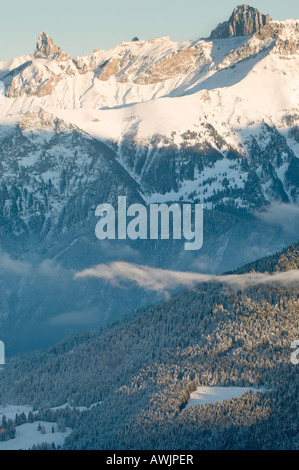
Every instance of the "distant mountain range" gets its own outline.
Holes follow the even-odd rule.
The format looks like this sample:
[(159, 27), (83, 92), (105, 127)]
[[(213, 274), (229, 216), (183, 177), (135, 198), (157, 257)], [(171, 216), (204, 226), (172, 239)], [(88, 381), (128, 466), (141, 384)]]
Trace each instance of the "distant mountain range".
[[(76, 272), (97, 264), (120, 260), (167, 269), (218, 273), (231, 270), (279, 250), (297, 239), (299, 201), (298, 20), (275, 21), (247, 4), (235, 8), (229, 20), (215, 28), (210, 38), (196, 41), (174, 42), (167, 37), (148, 41), (138, 40), (120, 44), (113, 50), (105, 51), (98, 49), (84, 57), (72, 58), (61, 50), (46, 33), (41, 33), (33, 54), (0, 63), (0, 77), (5, 87), (5, 101), (0, 106), (0, 283), (0, 326), (8, 351), (22, 351), (51, 345), (70, 334), (107, 324), (134, 309), (159, 299), (158, 295), (133, 287), (126, 290), (96, 280), (74, 281)], [(116, 202), (118, 195), (126, 195), (129, 202), (200, 202), (205, 204), (204, 248), (198, 253), (185, 253), (181, 242), (99, 242), (95, 237), (95, 209), (99, 203)]]

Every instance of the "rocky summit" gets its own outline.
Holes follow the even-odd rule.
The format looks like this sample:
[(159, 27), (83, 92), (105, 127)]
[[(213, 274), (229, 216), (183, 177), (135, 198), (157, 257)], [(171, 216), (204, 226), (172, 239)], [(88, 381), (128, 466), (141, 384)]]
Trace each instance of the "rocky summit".
[(212, 31), (211, 35), (211, 39), (221, 39), (230, 37), (247, 36), (254, 34), (266, 25), (271, 21), (271, 17), (267, 14), (263, 14), (257, 9), (250, 6), (250, 5), (245, 4), (236, 7), (233, 12), (229, 20), (218, 25), (218, 27)]
[(46, 32), (43, 32), (39, 35), (35, 51), (34, 52), (34, 56), (37, 58), (46, 58), (55, 57), (53, 56), (59, 57), (62, 55), (64, 55), (60, 47), (57, 46), (53, 40)]

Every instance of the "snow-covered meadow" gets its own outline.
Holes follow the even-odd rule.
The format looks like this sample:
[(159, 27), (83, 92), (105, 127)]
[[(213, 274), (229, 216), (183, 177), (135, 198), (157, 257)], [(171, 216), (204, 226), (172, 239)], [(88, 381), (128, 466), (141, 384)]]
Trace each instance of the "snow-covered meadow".
[[(39, 445), (45, 443), (52, 445), (53, 442), (57, 448), (58, 445), (62, 446), (66, 437), (71, 433), (71, 429), (67, 428), (62, 433), (57, 427), (57, 423), (38, 421), (31, 423), (26, 423), (16, 427), (16, 438), (6, 441), (0, 442), (0, 450), (30, 450), (35, 445)], [(27, 419), (30, 412), (33, 412), (32, 407), (28, 406), (0, 405), (0, 423), (4, 415), (6, 418), (14, 420), (17, 414), (20, 415), (24, 413)], [(42, 432), (39, 428), (39, 424), (42, 429)], [(54, 433), (52, 432), (52, 428), (54, 428)]]
[(256, 393), (265, 391), (252, 388), (244, 387), (210, 387), (200, 386), (196, 391), (192, 393), (188, 402), (185, 408), (194, 407), (198, 405), (214, 404), (218, 402), (221, 402), (235, 398), (240, 398), (244, 393), (249, 392)]

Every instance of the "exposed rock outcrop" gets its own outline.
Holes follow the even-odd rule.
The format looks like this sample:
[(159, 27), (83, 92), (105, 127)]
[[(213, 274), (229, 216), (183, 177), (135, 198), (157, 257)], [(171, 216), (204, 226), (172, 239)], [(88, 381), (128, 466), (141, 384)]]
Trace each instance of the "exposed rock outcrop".
[(56, 55), (58, 57), (64, 57), (65, 55), (62, 51), (60, 47), (57, 46), (53, 40), (47, 33), (43, 32), (39, 35), (35, 51), (33, 53), (36, 58), (50, 58)]
[(272, 20), (269, 14), (265, 15), (260, 13), (258, 9), (254, 8), (247, 4), (236, 6), (229, 20), (225, 22), (218, 25), (217, 28), (212, 31), (210, 38), (213, 39), (221, 39), (230, 37), (245, 36), (252, 35), (258, 31)]

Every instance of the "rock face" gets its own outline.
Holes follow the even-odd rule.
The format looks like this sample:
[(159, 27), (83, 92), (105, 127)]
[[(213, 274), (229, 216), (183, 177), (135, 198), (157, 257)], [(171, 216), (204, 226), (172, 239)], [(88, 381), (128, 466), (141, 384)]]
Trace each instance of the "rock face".
[(43, 32), (39, 35), (35, 51), (34, 52), (34, 56), (37, 58), (49, 58), (54, 56), (55, 55), (59, 56), (64, 55), (60, 47), (59, 47), (55, 44), (53, 40), (47, 33)]
[(269, 14), (265, 15), (261, 13), (257, 9), (245, 4), (236, 7), (233, 12), (229, 20), (223, 23), (219, 24), (217, 28), (212, 31), (210, 38), (213, 39), (221, 39), (231, 37), (246, 36), (251, 35), (258, 31), (272, 20)]

